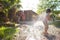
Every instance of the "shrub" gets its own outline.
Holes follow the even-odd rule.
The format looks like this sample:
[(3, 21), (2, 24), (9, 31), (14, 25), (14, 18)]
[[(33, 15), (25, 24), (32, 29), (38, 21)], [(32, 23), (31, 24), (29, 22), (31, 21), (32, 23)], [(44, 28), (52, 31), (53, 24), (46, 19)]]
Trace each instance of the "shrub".
[(17, 32), (17, 29), (16, 28), (8, 27), (0, 27), (0, 39), (3, 40), (1, 39), (6, 40), (11, 40), (16, 32)]

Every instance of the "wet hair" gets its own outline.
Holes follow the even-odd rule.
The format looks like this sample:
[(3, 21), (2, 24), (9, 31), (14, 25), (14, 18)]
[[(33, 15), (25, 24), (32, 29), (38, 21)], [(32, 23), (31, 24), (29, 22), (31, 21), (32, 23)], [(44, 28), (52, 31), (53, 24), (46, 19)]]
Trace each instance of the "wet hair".
[(46, 12), (46, 13), (50, 13), (51, 11), (51, 9), (47, 9)]

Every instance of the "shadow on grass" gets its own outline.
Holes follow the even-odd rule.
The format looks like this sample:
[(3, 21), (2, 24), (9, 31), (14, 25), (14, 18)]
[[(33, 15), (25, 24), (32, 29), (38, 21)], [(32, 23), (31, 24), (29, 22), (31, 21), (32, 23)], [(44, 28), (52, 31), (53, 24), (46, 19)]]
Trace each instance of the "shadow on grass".
[(54, 35), (49, 34), (44, 36), (49, 40), (55, 40), (56, 36)]
[(56, 26), (54, 27), (60, 28), (60, 21), (55, 21), (57, 22), (53, 22), (53, 24)]

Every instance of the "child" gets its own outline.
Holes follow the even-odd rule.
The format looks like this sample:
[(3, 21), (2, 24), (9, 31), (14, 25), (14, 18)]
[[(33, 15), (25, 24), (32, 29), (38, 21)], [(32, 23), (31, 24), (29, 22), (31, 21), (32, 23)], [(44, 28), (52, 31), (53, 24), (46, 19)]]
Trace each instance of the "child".
[(51, 11), (52, 10), (48, 9), (47, 8), (45, 17), (43, 21), (43, 22), (45, 26), (44, 31), (43, 33), (45, 34), (43, 35), (47, 35), (48, 34), (47, 30), (48, 32), (48, 24), (51, 19), (50, 15)]

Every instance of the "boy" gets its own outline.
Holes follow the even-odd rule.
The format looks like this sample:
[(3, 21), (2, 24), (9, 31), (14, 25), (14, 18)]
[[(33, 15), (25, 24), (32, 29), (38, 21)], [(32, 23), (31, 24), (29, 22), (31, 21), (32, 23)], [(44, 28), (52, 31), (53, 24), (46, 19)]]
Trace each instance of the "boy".
[(45, 17), (43, 21), (43, 22), (45, 26), (43, 34), (46, 35), (48, 34), (47, 30), (48, 32), (48, 24), (51, 19), (50, 15), (51, 11), (52, 10), (48, 9), (47, 8)]

